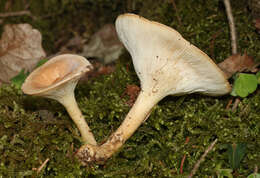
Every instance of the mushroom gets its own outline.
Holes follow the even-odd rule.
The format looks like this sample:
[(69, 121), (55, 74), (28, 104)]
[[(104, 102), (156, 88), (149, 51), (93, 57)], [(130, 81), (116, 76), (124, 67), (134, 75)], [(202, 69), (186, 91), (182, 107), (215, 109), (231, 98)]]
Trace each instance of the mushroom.
[(52, 58), (44, 64), (32, 72), (26, 79), (22, 86), (22, 90), (25, 94), (45, 97), (50, 98), (56, 100), (62, 104), (66, 109), (72, 119), (78, 128), (84, 142), (90, 144), (95, 145), (97, 144), (95, 139), (79, 108), (75, 99), (74, 90), (76, 86), (78, 81), (83, 74), (93, 68), (92, 66), (84, 57), (76, 55), (70, 54), (63, 54)]
[(148, 117), (153, 107), (163, 98), (168, 95), (181, 95), (193, 93), (199, 93), (214, 96), (224, 95), (230, 92), (231, 88), (224, 74), (210, 58), (206, 54), (186, 40), (175, 30), (162, 24), (148, 20), (135, 14), (123, 14), (118, 17), (116, 21), (116, 30), (121, 41), (129, 52), (132, 58), (134, 67), (141, 84), (141, 90), (138, 97), (133, 106), (118, 129), (111, 135), (105, 143), (99, 146), (88, 145), (84, 145), (77, 151), (77, 156), (84, 166), (90, 161), (102, 162), (113, 155)]

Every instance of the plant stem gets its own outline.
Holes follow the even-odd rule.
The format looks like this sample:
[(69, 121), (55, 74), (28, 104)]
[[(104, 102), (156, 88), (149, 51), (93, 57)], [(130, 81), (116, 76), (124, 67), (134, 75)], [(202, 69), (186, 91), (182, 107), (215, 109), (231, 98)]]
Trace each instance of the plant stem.
[(75, 99), (74, 93), (64, 96), (61, 102), (63, 104), (71, 118), (73, 120), (80, 132), (84, 142), (88, 144), (95, 145), (97, 145), (97, 143), (95, 139), (93, 134), (92, 134), (91, 130), (86, 122), (82, 113), (79, 108)]
[(24, 10), (26, 11), (22, 11), (12, 12), (0, 13), (0, 17), (2, 18), (16, 16), (21, 16), (26, 15), (31, 16), (31, 12), (29, 11)]
[(217, 139), (215, 139), (207, 149), (206, 149), (204, 153), (197, 162), (191, 172), (189, 176), (188, 177), (188, 178), (192, 178), (195, 174), (199, 167), (201, 163), (202, 162), (206, 159), (205, 158), (207, 155), (213, 148), (217, 141)]
[(231, 39), (232, 54), (237, 54), (237, 45), (236, 32), (234, 20), (232, 13), (231, 4), (230, 6), (230, 1), (228, 0), (224, 0), (224, 3), (226, 11), (229, 24), (230, 29)]

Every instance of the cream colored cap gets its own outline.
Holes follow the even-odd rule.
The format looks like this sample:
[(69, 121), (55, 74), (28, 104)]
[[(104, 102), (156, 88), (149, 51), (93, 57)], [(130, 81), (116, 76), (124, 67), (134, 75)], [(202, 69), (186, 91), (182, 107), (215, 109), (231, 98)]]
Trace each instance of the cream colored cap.
[(144, 91), (152, 92), (153, 93), (160, 92), (161, 97), (171, 94), (178, 95), (197, 92), (209, 95), (222, 95), (230, 92), (231, 88), (223, 72), (218, 67), (206, 54), (186, 40), (175, 30), (167, 26), (144, 18), (134, 14), (123, 14), (118, 17), (116, 21), (116, 28), (119, 38), (131, 55), (136, 72), (141, 82), (141, 86)]
[(32, 72), (26, 79), (22, 86), (22, 90), (25, 94), (34, 95), (44, 95), (50, 91), (54, 90), (61, 87), (66, 83), (71, 82), (77, 82), (80, 77), (86, 72), (92, 69), (92, 65), (85, 58), (81, 56), (70, 54), (62, 54), (64, 55), (59, 55), (54, 57), (49, 60), (44, 64)]

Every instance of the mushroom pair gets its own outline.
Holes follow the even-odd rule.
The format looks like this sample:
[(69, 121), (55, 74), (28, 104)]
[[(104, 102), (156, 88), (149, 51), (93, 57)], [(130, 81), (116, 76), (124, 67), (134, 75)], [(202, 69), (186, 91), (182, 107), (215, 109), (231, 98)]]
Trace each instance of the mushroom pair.
[(81, 147), (77, 153), (77, 156), (84, 165), (90, 162), (102, 162), (112, 156), (148, 117), (153, 107), (163, 98), (168, 95), (181, 95), (193, 93), (195, 92), (213, 96), (223, 95), (229, 93), (231, 88), (224, 74), (210, 58), (203, 52), (182, 37), (178, 32), (171, 28), (162, 24), (148, 20), (134, 14), (123, 14), (118, 17), (115, 23), (117, 33), (119, 38), (131, 55), (136, 73), (140, 80), (141, 84), (141, 90), (137, 99), (122, 123), (116, 131), (108, 138), (106, 142), (99, 146), (95, 145), (87, 144)]
[[(55, 99), (65, 106), (78, 127), (83, 138), (86, 144), (79, 149), (76, 155), (84, 166), (90, 162), (102, 162), (111, 157), (149, 116), (152, 109), (160, 100), (168, 95), (181, 95), (193, 93), (195, 92), (213, 96), (223, 95), (229, 93), (231, 88), (224, 74), (210, 58), (203, 52), (183, 38), (178, 32), (171, 28), (162, 24), (148, 20), (134, 14), (123, 14), (118, 17), (116, 21), (116, 30), (119, 38), (131, 55), (136, 73), (140, 80), (141, 84), (141, 90), (137, 99), (122, 123), (116, 131), (110, 136), (106, 142), (101, 145), (97, 145), (95, 139), (77, 106), (74, 96), (73, 91), (79, 78), (84, 72), (89, 70), (91, 66), (84, 58), (76, 55), (60, 56), (56, 57), (34, 71), (26, 80), (22, 88), (25, 93), (30, 94), (39, 95)], [(51, 68), (54, 68), (56, 72), (50, 73)], [(65, 61), (64, 65), (61, 61)], [(54, 90), (51, 89), (58, 88)]]

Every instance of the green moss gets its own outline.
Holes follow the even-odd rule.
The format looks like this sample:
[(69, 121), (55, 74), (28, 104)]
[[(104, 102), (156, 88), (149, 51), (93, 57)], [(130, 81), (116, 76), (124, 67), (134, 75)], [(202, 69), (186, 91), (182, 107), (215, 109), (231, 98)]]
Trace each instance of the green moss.
[[(55, 101), (22, 95), (21, 91), (17, 91), (14, 87), (5, 86), (0, 89), (0, 149), (1, 159), (0, 175), (6, 176), (21, 175), (37, 175), (31, 168), (38, 168), (46, 158), (50, 160), (39, 176), (80, 176), (91, 175), (97, 177), (163, 177), (174, 177), (179, 174), (180, 162), (184, 154), (188, 155), (184, 165), (184, 173), (188, 173), (205, 150), (208, 145), (216, 138), (219, 140), (214, 150), (210, 152), (205, 162), (201, 165), (198, 174), (206, 176), (215, 174), (214, 170), (217, 164), (222, 163), (222, 167), (229, 169), (228, 158), (222, 145), (229, 143), (243, 142), (247, 144), (247, 154), (241, 165), (239, 172), (243, 175), (247, 175), (253, 171), (254, 165), (259, 163), (260, 157), (260, 141), (258, 137), (260, 133), (260, 121), (259, 94), (255, 94), (243, 100), (236, 113), (225, 109), (228, 100), (231, 96), (219, 98), (215, 98), (197, 95), (192, 95), (180, 97), (168, 97), (161, 101), (154, 109), (150, 117), (126, 143), (122, 149), (102, 166), (94, 165), (88, 168), (81, 167), (72, 155), (81, 144), (79, 133), (62, 106)], [(121, 97), (127, 84), (138, 84), (132, 65), (129, 72), (125, 66), (130, 65), (129, 61), (120, 60), (117, 65), (116, 70), (113, 74), (99, 77), (77, 87), (76, 95), (80, 108), (98, 140), (102, 142), (111, 132), (117, 128), (130, 108), (125, 103), (128, 97)], [(38, 111), (43, 109), (52, 113), (55, 117), (39, 116)], [(188, 136), (191, 141), (187, 144), (183, 144)]]
[[(78, 131), (62, 106), (55, 101), (36, 97), (26, 96), (12, 86), (1, 86), (0, 91), (0, 177), (30, 176), (47, 177), (137, 177), (181, 177), (187, 175), (208, 146), (214, 139), (218, 138), (217, 144), (201, 165), (197, 173), (198, 177), (207, 177), (215, 175), (215, 168), (219, 163), (224, 168), (230, 168), (224, 144), (243, 142), (247, 144), (247, 152), (238, 171), (242, 178), (253, 172), (254, 168), (260, 161), (260, 109), (259, 104), (260, 98), (259, 91), (242, 100), (236, 112), (224, 109), (232, 96), (227, 96), (218, 98), (196, 95), (197, 94), (179, 97), (166, 97), (154, 108), (150, 117), (126, 143), (122, 149), (102, 166), (94, 165), (84, 168), (74, 158), (74, 153), (81, 145), (81, 139)], [(22, 22), (30, 22), (43, 33), (44, 45), (49, 52), (55, 51), (54, 44), (58, 39), (69, 34), (76, 28), (83, 27), (88, 28), (91, 22), (78, 18), (85, 14), (95, 14), (95, 26), (88, 30), (93, 31), (106, 22), (113, 22), (117, 15), (127, 10), (138, 13), (150, 19), (156, 20), (173, 27), (179, 31), (182, 35), (219, 62), (230, 55), (230, 42), (228, 24), (223, 6), (220, 0), (175, 1), (181, 21), (181, 25), (177, 20), (177, 15), (170, 1), (148, 1), (133, 0), (130, 8), (126, 1), (97, 1), (89, 0), (76, 2), (47, 0), (41, 5), (32, 0), (30, 9), (35, 16), (43, 16), (47, 14), (52, 16), (33, 20), (29, 17), (8, 18), (5, 23)], [(122, 55), (116, 65), (116, 71), (109, 75), (100, 76), (86, 83), (81, 83), (76, 90), (76, 98), (83, 113), (99, 142), (104, 141), (110, 133), (114, 131), (122, 121), (130, 108), (126, 103), (129, 98), (123, 94), (126, 86), (130, 84), (140, 85), (128, 55)], [(246, 51), (257, 60), (259, 60), (260, 42), (253, 26), (251, 17), (241, 0), (242, 5), (234, 4), (233, 9), (236, 20), (240, 52)], [(51, 159), (38, 175), (32, 168), (38, 168), (47, 158)], [(185, 154), (187, 156), (183, 166), (184, 174), (179, 174), (181, 160)], [(0, 12), (3, 10), (4, 1), (0, 1)], [(12, 10), (21, 10), (21, 6), (15, 5)], [(190, 138), (189, 144), (185, 144), (186, 137)], [(89, 21), (92, 17), (86, 17)]]

